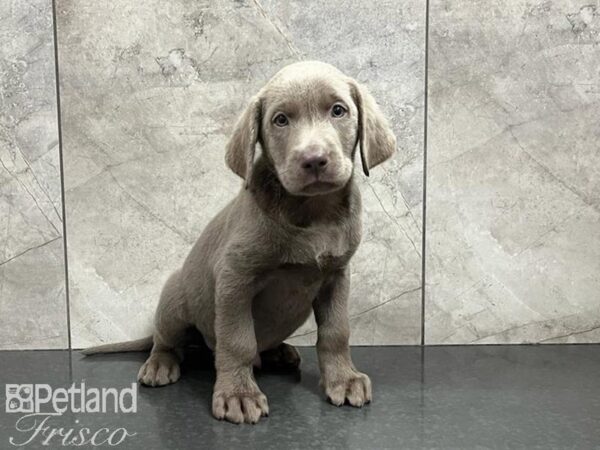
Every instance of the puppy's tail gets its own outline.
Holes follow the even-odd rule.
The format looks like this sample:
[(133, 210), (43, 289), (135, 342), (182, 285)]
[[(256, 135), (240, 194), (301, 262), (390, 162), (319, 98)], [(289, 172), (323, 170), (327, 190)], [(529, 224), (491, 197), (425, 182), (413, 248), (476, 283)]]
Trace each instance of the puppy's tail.
[(107, 353), (126, 352), (143, 351), (147, 351), (151, 349), (153, 345), (153, 337), (149, 336), (141, 339), (123, 342), (102, 345), (91, 347), (81, 350), (81, 353), (85, 355), (89, 355)]

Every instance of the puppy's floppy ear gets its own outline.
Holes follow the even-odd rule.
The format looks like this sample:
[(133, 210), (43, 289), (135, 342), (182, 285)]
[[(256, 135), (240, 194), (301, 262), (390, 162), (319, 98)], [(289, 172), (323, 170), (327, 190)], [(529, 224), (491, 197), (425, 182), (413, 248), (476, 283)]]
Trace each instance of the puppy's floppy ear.
[(360, 147), (360, 153), (363, 170), (365, 175), (369, 176), (369, 169), (378, 165), (391, 157), (396, 149), (396, 139), (386, 119), (380, 110), (374, 99), (365, 87), (351, 79), (350, 83), (351, 93), (358, 110), (358, 139)]
[(255, 148), (259, 138), (262, 116), (262, 103), (260, 97), (256, 96), (251, 99), (246, 109), (238, 119), (235, 126), (231, 137), (226, 147), (226, 154), (225, 159), (227, 164), (232, 171), (242, 178), (246, 180), (246, 188), (248, 186), (252, 173), (255, 152)]

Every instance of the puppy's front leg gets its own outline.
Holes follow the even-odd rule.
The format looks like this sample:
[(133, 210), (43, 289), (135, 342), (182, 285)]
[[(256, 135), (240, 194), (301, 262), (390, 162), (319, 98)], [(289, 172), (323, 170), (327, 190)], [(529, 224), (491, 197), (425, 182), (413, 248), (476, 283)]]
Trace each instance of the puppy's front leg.
[(268, 405), (266, 397), (260, 390), (253, 376), (253, 361), (257, 354), (257, 348), (252, 311), (252, 300), (255, 293), (252, 287), (252, 283), (243, 276), (228, 269), (221, 271), (217, 279), (215, 302), (215, 332), (216, 338), (215, 361), (217, 376), (212, 399), (212, 413), (218, 419), (224, 419), (236, 423), (255, 423), (263, 416), (268, 415)]
[(370, 402), (372, 397), (371, 382), (368, 376), (356, 370), (351, 360), (349, 344), (349, 336), (350, 332), (347, 305), (349, 293), (349, 268), (345, 269), (334, 276), (322, 289), (314, 303), (313, 307), (318, 328), (317, 350), (321, 376), (321, 385), (330, 401), (337, 406), (343, 405), (346, 401), (353, 406), (360, 407), (364, 404)]

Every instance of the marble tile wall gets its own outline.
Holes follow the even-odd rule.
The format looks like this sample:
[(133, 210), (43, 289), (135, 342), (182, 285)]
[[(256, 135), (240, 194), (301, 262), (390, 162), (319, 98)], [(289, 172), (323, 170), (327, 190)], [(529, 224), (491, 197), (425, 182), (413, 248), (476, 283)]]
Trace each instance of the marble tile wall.
[[(390, 118), (399, 139), (400, 150), (394, 160), (374, 170), (371, 178), (362, 181), (365, 207), (365, 238), (353, 267), (352, 319), (354, 344), (414, 344), (420, 341), (421, 232), (424, 46), (424, 4), (419, 0), (379, 2), (375, 8), (358, 1), (305, 2), (199, 1), (176, 0), (171, 2), (115, 0), (110, 9), (94, 1), (60, 1), (57, 16), (62, 109), (69, 271), (73, 343), (75, 347), (147, 335), (160, 290), (169, 273), (178, 267), (206, 224), (239, 190), (242, 182), (224, 166), (224, 147), (232, 124), (248, 100), (280, 67), (300, 59), (322, 59), (334, 64), (347, 73), (368, 84)], [(308, 322), (298, 333), (295, 343), (312, 343), (316, 336), (314, 322)]]
[(599, 342), (600, 329), (600, 3), (587, 0), (547, 1), (504, 0), (491, 3), (452, 0), (431, 2), (429, 54), (429, 130), (427, 166), (426, 344), (466, 344)]
[[(90, 0), (56, 0), (56, 7), (71, 324), (74, 348), (147, 335), (162, 284), (170, 272), (179, 266), (205, 225), (238, 191), (241, 181), (226, 169), (222, 155), (232, 124), (250, 96), (280, 67), (302, 58), (328, 61), (369, 86), (395, 128), (399, 150), (394, 159), (360, 180), (364, 199), (365, 237), (353, 264), (352, 321), (353, 344), (418, 344), (421, 339), (421, 295), (426, 2), (421, 0), (368, 2), (340, 0), (326, 2), (258, 0), (142, 1), (113, 0), (110, 8)], [(492, 3), (448, 0), (430, 2), (429, 31), (425, 336), (426, 344), (459, 344), (599, 342), (600, 338), (600, 15), (598, 0), (504, 0)], [(51, 0), (8, 1), (0, 6), (0, 76), (0, 252), (0, 348), (58, 348), (68, 346)], [(316, 327), (311, 319), (290, 341), (299, 344), (314, 343)]]
[(0, 2), (0, 349), (68, 348), (62, 214), (57, 118), (52, 11), (50, 0), (6, 1)]

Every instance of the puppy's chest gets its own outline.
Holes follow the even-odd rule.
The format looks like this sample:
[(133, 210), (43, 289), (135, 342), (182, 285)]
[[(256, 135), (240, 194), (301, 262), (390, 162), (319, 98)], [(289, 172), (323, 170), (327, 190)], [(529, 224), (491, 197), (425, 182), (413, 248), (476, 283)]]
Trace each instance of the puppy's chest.
[(288, 248), (288, 263), (305, 265), (306, 267), (316, 269), (324, 273), (328, 273), (342, 268), (346, 266), (356, 249), (356, 245), (350, 235), (348, 231), (338, 226), (328, 225), (315, 225), (299, 232), (290, 240)]

